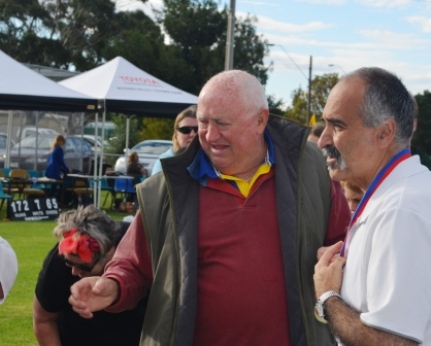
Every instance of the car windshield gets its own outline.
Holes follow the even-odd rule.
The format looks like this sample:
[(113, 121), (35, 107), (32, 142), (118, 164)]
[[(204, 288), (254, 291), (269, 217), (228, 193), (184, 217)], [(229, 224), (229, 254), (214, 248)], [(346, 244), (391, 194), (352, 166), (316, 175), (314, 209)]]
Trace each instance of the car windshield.
[(163, 153), (169, 149), (172, 145), (171, 143), (155, 142), (149, 142), (147, 143), (142, 143), (137, 145), (131, 149), (131, 151), (135, 151), (139, 154), (161, 155)]
[(33, 148), (37, 147), (41, 149), (49, 149), (54, 139), (54, 137), (40, 137), (37, 137), (38, 140), (37, 145), (36, 144), (36, 137), (27, 137), (25, 138), (14, 146), (14, 148), (19, 148), (17, 147), (26, 148)]

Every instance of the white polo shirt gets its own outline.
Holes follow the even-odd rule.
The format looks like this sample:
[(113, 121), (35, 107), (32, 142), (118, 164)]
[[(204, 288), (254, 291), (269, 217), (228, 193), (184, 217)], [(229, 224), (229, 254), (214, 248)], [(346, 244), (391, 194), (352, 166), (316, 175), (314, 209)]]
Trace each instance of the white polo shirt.
[(13, 250), (10, 245), (7, 241), (0, 237), (0, 282), (1, 282), (4, 295), (4, 299), (0, 299), (0, 304), (2, 304), (7, 296), (15, 281), (18, 271), (18, 265), (17, 258)]
[(418, 156), (413, 156), (400, 163), (381, 184), (374, 193), (347, 238), (347, 261), (344, 271), (341, 295), (348, 304), (361, 311), (360, 318), (367, 325), (399, 335), (427, 345), (431, 345), (431, 173), (426, 167), (421, 165)]

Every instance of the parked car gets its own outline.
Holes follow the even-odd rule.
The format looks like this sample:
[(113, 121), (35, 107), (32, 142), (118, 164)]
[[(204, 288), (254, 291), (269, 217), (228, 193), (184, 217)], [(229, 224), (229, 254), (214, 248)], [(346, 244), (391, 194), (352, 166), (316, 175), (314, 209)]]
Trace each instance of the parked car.
[[(51, 146), (56, 136), (54, 135), (38, 135), (36, 143), (36, 136), (27, 137), (20, 141), (11, 149), (10, 162), (10, 167), (12, 168), (35, 169), (39, 171), (42, 171), (46, 169)], [(90, 173), (91, 166), (94, 159), (91, 147), (87, 142), (78, 136), (68, 136), (66, 142), (64, 149), (64, 159), (67, 166), (71, 169), (80, 171), (84, 173)]]
[[(154, 164), (160, 155), (172, 147), (172, 141), (168, 140), (144, 140), (136, 145), (130, 149), (130, 152), (136, 151), (139, 157), (139, 162), (146, 168), (149, 174), (151, 174)], [(113, 169), (118, 172), (126, 173), (127, 163), (127, 157), (123, 156), (118, 158)]]
[(18, 139), (19, 138), (23, 139), (27, 137), (36, 136), (36, 132), (40, 135), (59, 135), (59, 133), (58, 132), (54, 130), (49, 128), (39, 127), (27, 126), (22, 129), (21, 135), (18, 135)]
[[(100, 136), (89, 135), (83, 134), (85, 135), (76, 135), (79, 137), (84, 139), (91, 147), (93, 159), (93, 163), (97, 153), (97, 162), (100, 163), (101, 149), (103, 146), (105, 151), (107, 151), (106, 150), (109, 145), (108, 141), (107, 140), (103, 140)], [(102, 170), (102, 174), (105, 174), (106, 171), (109, 166), (110, 170), (113, 166), (105, 161), (106, 156), (107, 156), (106, 152), (105, 152), (104, 157), (104, 159), (102, 165), (103, 166)], [(92, 164), (91, 169), (91, 173), (93, 173), (94, 167)], [(97, 166), (97, 169), (99, 169), (99, 166)], [(99, 171), (96, 172), (99, 173)]]
[(82, 138), (88, 142), (92, 147), (97, 147), (106, 146), (108, 145), (108, 141), (106, 140), (101, 140), (103, 139), (99, 136), (89, 135), (84, 134), (83, 136), (82, 134)]

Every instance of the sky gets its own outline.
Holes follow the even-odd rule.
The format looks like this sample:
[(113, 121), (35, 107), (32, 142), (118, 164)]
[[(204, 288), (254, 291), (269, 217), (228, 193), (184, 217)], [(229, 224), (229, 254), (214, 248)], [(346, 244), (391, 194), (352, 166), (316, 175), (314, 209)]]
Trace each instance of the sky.
[[(235, 16), (243, 18), (248, 14), (257, 18), (256, 31), (272, 44), (269, 56), (265, 58), (265, 64), (273, 64), (266, 86), (266, 93), (284, 101), (286, 106), (290, 105), (292, 92), (300, 87), (307, 91), (311, 65), (311, 78), (328, 73), (336, 73), (342, 75), (361, 67), (375, 66), (387, 69), (399, 76), (411, 93), (416, 94), (431, 89), (431, 0), (235, 0)], [(134, 10), (139, 8), (151, 16), (152, 8), (159, 8), (163, 5), (162, 0), (150, 0), (145, 4), (137, 0), (116, 0), (118, 10)], [(220, 6), (230, 6), (231, 0), (219, 0)]]

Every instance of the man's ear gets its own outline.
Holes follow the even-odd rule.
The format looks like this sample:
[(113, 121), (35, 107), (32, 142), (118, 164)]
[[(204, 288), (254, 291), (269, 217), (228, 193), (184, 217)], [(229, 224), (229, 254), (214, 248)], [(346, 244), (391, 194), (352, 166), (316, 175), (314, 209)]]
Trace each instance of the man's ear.
[(389, 118), (385, 120), (383, 124), (378, 127), (377, 138), (378, 146), (384, 148), (390, 146), (394, 140), (397, 126), (395, 121), (393, 118)]
[(269, 116), (269, 112), (268, 109), (263, 109), (257, 114), (258, 128), (263, 132), (265, 128), (268, 121)]

